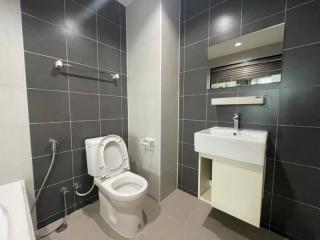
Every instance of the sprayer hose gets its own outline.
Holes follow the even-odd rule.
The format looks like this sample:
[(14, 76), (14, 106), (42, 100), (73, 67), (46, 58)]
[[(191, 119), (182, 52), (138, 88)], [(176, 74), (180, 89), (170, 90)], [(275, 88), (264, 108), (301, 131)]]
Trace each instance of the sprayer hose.
[(92, 193), (92, 189), (93, 190), (95, 185), (93, 180), (93, 183), (90, 189), (88, 189), (90, 190), (84, 193), (79, 193), (76, 189), (75, 193), (79, 196), (85, 196), (89, 194), (91, 191)]

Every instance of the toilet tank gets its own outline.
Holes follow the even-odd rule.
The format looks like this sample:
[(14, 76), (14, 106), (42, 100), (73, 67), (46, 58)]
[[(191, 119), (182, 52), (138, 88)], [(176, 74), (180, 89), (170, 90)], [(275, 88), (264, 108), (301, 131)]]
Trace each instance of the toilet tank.
[(98, 137), (96, 138), (87, 139), (85, 140), (86, 154), (87, 162), (88, 174), (95, 177), (95, 176), (99, 176), (98, 159), (98, 150), (99, 144), (104, 137)]

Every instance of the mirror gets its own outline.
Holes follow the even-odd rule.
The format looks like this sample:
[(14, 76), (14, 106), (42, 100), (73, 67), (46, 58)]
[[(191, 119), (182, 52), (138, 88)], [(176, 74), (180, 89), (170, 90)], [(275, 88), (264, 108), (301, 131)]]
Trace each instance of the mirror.
[(281, 74), (284, 32), (284, 24), (280, 24), (259, 31), (242, 36), (238, 38), (226, 41), (208, 48), (208, 57), (210, 72), (210, 87), (213, 89), (241, 86), (273, 83), (281, 81)]

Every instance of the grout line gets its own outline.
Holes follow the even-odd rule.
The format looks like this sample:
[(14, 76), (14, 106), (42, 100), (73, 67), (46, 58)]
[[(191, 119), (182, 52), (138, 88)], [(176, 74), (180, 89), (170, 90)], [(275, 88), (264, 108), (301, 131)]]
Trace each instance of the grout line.
[(314, 166), (303, 164), (298, 163), (294, 162), (291, 162), (279, 160), (274, 160), (275, 162), (280, 163), (284, 163), (289, 165), (293, 165), (301, 167), (310, 168), (316, 170), (320, 170), (320, 167)]
[[(185, 105), (185, 98), (184, 94), (185, 90), (185, 84), (186, 72), (185, 70), (186, 66), (185, 61), (186, 63), (186, 47), (185, 49), (186, 43), (186, 22), (183, 22), (183, 29), (184, 27), (183, 34), (184, 34), (183, 39), (183, 46), (184, 48), (182, 49), (183, 53), (183, 66), (182, 68), (184, 72), (183, 73), (183, 77), (182, 82), (183, 86), (182, 101), (182, 118), (184, 117)], [(183, 184), (183, 176), (184, 170), (183, 172), (183, 167), (181, 167), (180, 182), (182, 186)], [(181, 128), (182, 130), (182, 134), (181, 138), (184, 139), (184, 121), (181, 122), (182, 126)], [(181, 163), (183, 163), (184, 157), (184, 153), (183, 155), (184, 149), (182, 144), (181, 151), (182, 149), (181, 156)], [(184, 6), (183, 12), (184, 10), (184, 16), (186, 16), (187, 2), (186, 0)], [(178, 145), (179, 146), (179, 150), (180, 150), (180, 146)], [(179, 138), (180, 140), (180, 135)], [(180, 98), (179, 99), (180, 101)], [(179, 159), (178, 160), (179, 162)]]
[(286, 11), (289, 11), (296, 8), (300, 7), (304, 5), (306, 5), (310, 3), (317, 1), (315, 0), (310, 0), (312, 1), (305, 2), (294, 6), (289, 8), (286, 8)]
[(82, 120), (66, 121), (50, 122), (33, 122), (29, 124), (32, 125), (38, 125), (53, 124), (57, 124), (70, 123), (68, 122), (74, 123), (78, 123), (93, 122), (97, 122), (101, 120), (104, 121), (112, 121), (121, 120), (125, 120), (128, 118), (113, 118), (109, 119), (101, 118), (103, 119), (89, 120)]
[[(196, 68), (183, 71), (184, 72), (179, 72), (179, 74), (182, 74), (194, 71), (206, 69), (209, 68), (207, 66), (203, 66), (203, 67)], [(185, 56), (184, 57), (185, 59)], [(185, 66), (184, 67), (185, 69)]]
[[(44, 155), (32, 156), (32, 160), (37, 160), (39, 158), (50, 157), (53, 155), (51, 154), (48, 154)], [(59, 155), (71, 152), (73, 149), (69, 149), (69, 150), (58, 152), (57, 151), (56, 155)]]
[[(101, 138), (102, 134), (102, 130), (101, 115), (101, 97), (100, 80), (100, 73), (99, 68), (100, 70), (99, 55), (99, 44), (97, 41), (96, 46), (96, 55), (97, 59), (98, 77), (98, 106), (99, 124), (99, 135)], [(97, 10), (97, 8), (96, 11), (95, 20), (96, 28), (96, 34), (98, 40), (99, 38), (98, 19)], [(120, 31), (121, 33), (121, 30)]]
[(320, 207), (315, 206), (307, 203), (301, 202), (291, 198), (278, 194), (273, 194), (273, 196), (275, 196), (279, 198), (285, 199), (290, 201), (293, 202), (309, 207), (313, 208), (320, 211)]
[[(55, 92), (64, 93), (79, 94), (84, 95), (88, 95), (99, 96), (99, 95), (107, 97), (113, 97), (122, 98), (126, 98), (126, 97), (119, 95), (104, 94), (100, 93), (101, 94), (97, 93), (92, 93), (80, 92), (64, 90), (56, 90), (41, 88), (29, 88), (31, 87), (27, 88), (27, 90), (31, 90), (44, 91)], [(69, 75), (68, 78), (69, 80)], [(99, 81), (98, 84), (99, 86)], [(99, 87), (98, 90), (99, 92)]]
[(185, 45), (181, 48), (185, 48), (192, 47), (194, 45), (201, 43), (208, 40), (208, 38), (206, 38), (192, 43), (190, 44), (183, 44)]
[[(72, 121), (71, 107), (71, 103), (70, 84), (69, 69), (68, 64), (66, 68), (67, 73), (68, 89), (68, 99), (69, 117), (69, 123), (70, 145), (72, 149), (73, 147), (73, 138), (72, 129), (72, 125), (71, 121)], [(71, 151), (72, 173), (72, 181), (74, 185), (74, 164), (73, 151)], [(68, 47), (68, 39), (67, 32), (65, 32), (66, 50), (66, 57), (67, 61), (69, 60)], [(64, 0), (64, 17), (66, 20), (66, 0)], [(73, 202), (75, 205), (75, 194), (73, 194)]]
[[(277, 111), (276, 129), (275, 137), (275, 145), (274, 143), (275, 148), (275, 152), (273, 158), (274, 162), (273, 163), (273, 171), (272, 178), (271, 197), (269, 213), (269, 229), (270, 231), (270, 226), (272, 218), (273, 199), (274, 190), (275, 174), (276, 161), (275, 163), (277, 153), (278, 145), (278, 137), (279, 125), (280, 107), (280, 97), (278, 98)], [(279, 94), (280, 96), (280, 93)]]
[(207, 8), (204, 10), (203, 10), (187, 19), (184, 20), (180, 23), (185, 24), (189, 21), (201, 15), (202, 14), (206, 13), (208, 10), (210, 13), (210, 8), (211, 7)]
[[(126, 30), (127, 29), (121, 26), (121, 22), (119, 20), (120, 24), (118, 24), (107, 18), (99, 14), (98, 13), (97, 8), (96, 10), (96, 6), (94, 12), (93, 10), (78, 2), (73, 0), (70, 0), (70, 1), (79, 6), (102, 18), (106, 21), (107, 21), (116, 26), (122, 29), (122, 30)], [(119, 6), (119, 10), (120, 12), (120, 8)], [(119, 16), (120, 18), (120, 15)]]
[(284, 51), (288, 51), (300, 48), (309, 46), (314, 45), (320, 44), (320, 42), (318, 41), (316, 42), (314, 42), (305, 44), (299, 45), (292, 47), (284, 48)]

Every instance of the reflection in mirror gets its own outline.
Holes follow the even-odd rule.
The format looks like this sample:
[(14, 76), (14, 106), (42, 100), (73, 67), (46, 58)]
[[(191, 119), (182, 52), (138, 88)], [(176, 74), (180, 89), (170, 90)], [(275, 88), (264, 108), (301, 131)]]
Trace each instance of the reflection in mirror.
[(281, 81), (281, 73), (284, 31), (284, 24), (280, 24), (256, 32), (209, 47), (208, 52), (210, 72), (210, 86), (214, 89), (240, 86), (273, 83)]

